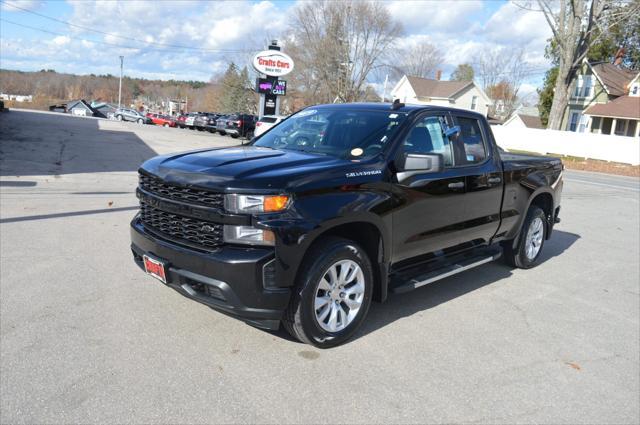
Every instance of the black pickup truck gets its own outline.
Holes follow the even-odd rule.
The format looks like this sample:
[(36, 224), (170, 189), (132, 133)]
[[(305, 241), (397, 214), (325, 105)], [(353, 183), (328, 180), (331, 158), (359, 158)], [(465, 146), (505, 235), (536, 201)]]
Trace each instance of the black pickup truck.
[(405, 292), (502, 257), (512, 266), (529, 269), (539, 261), (542, 247), (559, 218), (563, 165), (559, 159), (508, 154), (498, 148), (485, 118), (474, 112), (441, 107), (413, 106), (398, 104), (351, 104), (314, 106), (298, 112), (245, 145), (159, 156), (146, 161), (139, 170), (140, 211), (131, 222), (132, 253), (138, 266), (185, 296), (258, 327), (275, 330), (282, 324), (296, 339), (322, 348), (334, 346), (346, 341), (364, 321), (372, 300), (383, 302), (390, 292)]

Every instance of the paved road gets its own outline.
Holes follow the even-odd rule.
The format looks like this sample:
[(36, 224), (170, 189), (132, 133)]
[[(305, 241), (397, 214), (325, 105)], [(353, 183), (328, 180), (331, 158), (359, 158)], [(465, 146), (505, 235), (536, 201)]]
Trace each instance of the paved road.
[(544, 249), (544, 263), (529, 271), (512, 269), (498, 262), (372, 306), (368, 321), (352, 343), (324, 352), (290, 340), (284, 333), (265, 333), (188, 300), (142, 274), (130, 259), (128, 223), (135, 210), (136, 165), (157, 153), (233, 143), (227, 138), (175, 129), (143, 127), (121, 123), (14, 111), (0, 115), (0, 423), (212, 423), (217, 422), (322, 423), (639, 423), (640, 339), (639, 201), (638, 180), (567, 171), (561, 223)]

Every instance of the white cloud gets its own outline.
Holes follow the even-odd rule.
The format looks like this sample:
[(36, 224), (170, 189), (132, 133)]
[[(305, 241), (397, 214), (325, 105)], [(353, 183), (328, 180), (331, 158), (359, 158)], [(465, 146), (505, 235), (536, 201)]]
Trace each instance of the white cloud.
[(429, 33), (435, 30), (440, 30), (452, 33), (465, 32), (469, 30), (469, 25), (472, 18), (483, 6), (481, 1), (426, 1), (422, 2), (412, 1), (395, 1), (388, 4), (387, 8), (393, 17), (403, 24), (405, 30), (409, 33)]
[[(42, 6), (43, 2), (39, 0), (22, 0), (18, 1), (12, 0), (6, 1), (8, 0), (4, 0), (0, 7), (2, 11), (11, 12), (21, 12), (20, 8), (29, 11), (36, 10)], [(18, 6), (13, 8), (12, 5)]]
[(511, 3), (506, 3), (492, 15), (484, 26), (484, 32), (487, 39), (492, 42), (504, 45), (515, 45), (526, 48), (531, 52), (538, 54), (544, 51), (547, 41), (552, 35), (552, 33), (546, 21), (542, 12), (531, 11), (522, 9)]
[(68, 44), (71, 42), (71, 38), (67, 36), (61, 35), (62, 36), (57, 36), (52, 39), (51, 42), (56, 45), (61, 46)]

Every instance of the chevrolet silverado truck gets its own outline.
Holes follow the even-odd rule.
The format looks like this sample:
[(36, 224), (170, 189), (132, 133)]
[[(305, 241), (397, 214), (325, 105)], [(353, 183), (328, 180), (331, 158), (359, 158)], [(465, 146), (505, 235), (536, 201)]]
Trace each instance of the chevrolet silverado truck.
[(563, 165), (559, 159), (506, 153), (497, 146), (485, 117), (474, 112), (435, 106), (411, 106), (396, 102), (392, 104), (349, 104), (313, 106), (298, 112), (244, 145), (159, 156), (146, 161), (140, 168), (138, 194), (140, 210), (131, 223), (132, 252), (135, 262), (145, 271), (188, 298), (261, 328), (275, 330), (282, 324), (296, 339), (325, 349), (347, 341), (365, 320), (372, 301), (383, 302), (392, 293), (406, 292), (503, 257), (511, 266), (528, 269), (540, 262), (542, 249), (559, 219)]

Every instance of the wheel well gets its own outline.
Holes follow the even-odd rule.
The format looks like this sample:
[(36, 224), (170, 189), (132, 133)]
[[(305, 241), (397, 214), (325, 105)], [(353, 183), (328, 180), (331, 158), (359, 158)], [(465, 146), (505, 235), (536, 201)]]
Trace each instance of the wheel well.
[(532, 206), (535, 205), (541, 208), (545, 213), (545, 214), (550, 219), (552, 215), (553, 205), (553, 200), (552, 196), (548, 193), (541, 193), (534, 198), (531, 203)]
[(550, 229), (552, 228), (554, 219), (553, 214), (553, 197), (548, 193), (541, 193), (534, 198), (531, 203), (531, 206), (535, 205), (543, 210), (547, 219), (547, 239), (550, 235)]
[(375, 225), (365, 222), (354, 222), (337, 226), (330, 229), (318, 236), (314, 242), (314, 244), (322, 238), (328, 236), (334, 236), (348, 239), (355, 242), (363, 248), (371, 261), (374, 277), (373, 300), (380, 301), (386, 298), (386, 291), (382, 292), (382, 281), (380, 264), (382, 263), (384, 248), (380, 231)]

